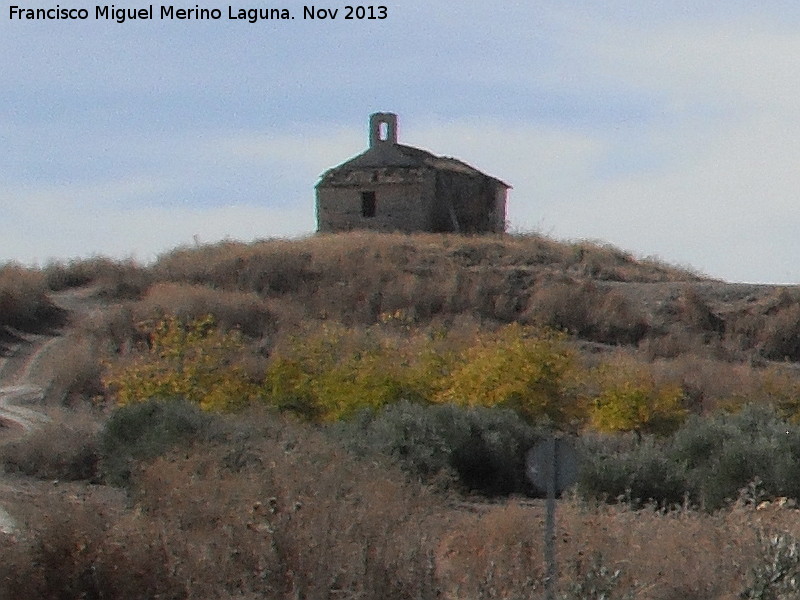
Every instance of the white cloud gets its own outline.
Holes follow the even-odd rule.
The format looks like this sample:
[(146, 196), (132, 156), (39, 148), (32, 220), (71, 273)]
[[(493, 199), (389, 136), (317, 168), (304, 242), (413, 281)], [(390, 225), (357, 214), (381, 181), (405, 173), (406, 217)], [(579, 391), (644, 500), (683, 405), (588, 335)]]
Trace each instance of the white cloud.
[(128, 212), (109, 215), (110, 230), (115, 232), (114, 239), (98, 240), (98, 243), (114, 244), (116, 256), (131, 252), (141, 260), (150, 260), (158, 253), (173, 249), (176, 245), (213, 242), (224, 239), (232, 239), (248, 241), (270, 237), (286, 237), (303, 235), (313, 232), (313, 214), (307, 206), (283, 209), (265, 206), (261, 207), (240, 205), (215, 207), (201, 209), (185, 208), (152, 208), (132, 210)]
[[(534, 164), (542, 178), (554, 178), (549, 186), (543, 186), (521, 170), (508, 176), (515, 185), (515, 200), (523, 193), (544, 202), (533, 202), (521, 219), (563, 237), (601, 238), (643, 254), (657, 254), (669, 260), (692, 264), (711, 274), (734, 280), (793, 282), (800, 280), (800, 267), (790, 258), (800, 253), (798, 204), (800, 149), (800, 109), (793, 97), (800, 74), (800, 35), (763, 19), (695, 24), (670, 23), (645, 30), (621, 22), (593, 21), (592, 35), (574, 40), (579, 48), (573, 53), (584, 62), (578, 69), (584, 76), (581, 84), (585, 90), (616, 88), (658, 99), (660, 113), (628, 129), (600, 125), (582, 131), (596, 152), (586, 154), (574, 147), (565, 147), (571, 158), (562, 163), (565, 171)], [(598, 164), (614, 162), (637, 152), (653, 159), (649, 168), (625, 170), (607, 176), (594, 170)]]
[(207, 161), (228, 163), (237, 165), (248, 164), (254, 167), (265, 167), (278, 163), (288, 165), (292, 168), (305, 173), (314, 172), (319, 175), (326, 169), (344, 161), (351, 156), (363, 150), (366, 145), (366, 136), (357, 135), (354, 128), (332, 127), (311, 132), (304, 128), (291, 134), (284, 132), (275, 133), (269, 132), (259, 133), (245, 132), (221, 133), (204, 142), (197, 152)]
[(796, 59), (800, 50), (800, 33), (784, 31), (774, 24), (748, 21), (717, 25), (705, 23), (701, 26), (674, 25), (658, 31), (642, 31), (627, 27), (608, 34), (593, 47), (601, 59), (600, 69), (616, 80), (666, 92), (674, 98), (703, 99), (726, 106), (752, 102), (793, 108), (794, 83), (800, 75), (800, 64)]
[(797, 209), (800, 173), (794, 166), (800, 158), (794, 144), (800, 129), (775, 122), (770, 118), (755, 118), (747, 122), (730, 122), (726, 128), (720, 127), (715, 139), (698, 144), (689, 131), (683, 131), (688, 151), (684, 160), (675, 160), (666, 173), (623, 178), (592, 190), (596, 202), (603, 215), (600, 219), (586, 218), (573, 224), (576, 228), (642, 250), (646, 249), (681, 262), (688, 262), (718, 276), (736, 280), (789, 282), (800, 280), (800, 265), (791, 265), (786, 257), (795, 256), (800, 249), (796, 233), (800, 220)]
[(0, 228), (0, 236), (16, 248), (15, 260), (29, 264), (41, 264), (52, 259), (70, 257), (83, 257), (99, 254), (119, 258), (131, 257), (146, 262), (179, 245), (191, 244), (197, 241), (205, 243), (226, 239), (251, 240), (268, 237), (282, 237), (304, 235), (314, 230), (313, 215), (306, 207), (290, 209), (238, 205), (199, 208), (189, 207), (133, 207), (125, 209), (106, 209), (99, 212), (84, 210), (74, 216), (69, 209), (56, 210), (47, 221), (31, 217), (29, 221)]
[(129, 179), (98, 184), (31, 187), (0, 190), (0, 209), (12, 217), (0, 221), (0, 236), (11, 253), (1, 259), (30, 263), (41, 263), (54, 258), (83, 257), (98, 254), (116, 257), (133, 257), (145, 261), (151, 260), (156, 254), (197, 239), (203, 242), (210, 242), (226, 238), (248, 240), (264, 237), (296, 236), (314, 231), (314, 221), (312, 195), (278, 207), (266, 201), (261, 206), (255, 203), (228, 205), (199, 206), (188, 203), (160, 206), (152, 201), (152, 196), (175, 191), (188, 182)]

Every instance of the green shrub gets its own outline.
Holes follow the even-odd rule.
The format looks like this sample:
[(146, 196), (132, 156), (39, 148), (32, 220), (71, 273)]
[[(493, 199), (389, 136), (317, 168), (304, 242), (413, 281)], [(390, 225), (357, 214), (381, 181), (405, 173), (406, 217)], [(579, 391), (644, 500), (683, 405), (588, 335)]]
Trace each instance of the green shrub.
[(463, 485), (468, 489), (488, 495), (501, 495), (526, 492), (531, 489), (525, 475), (525, 452), (542, 437), (542, 433), (537, 431), (512, 410), (480, 407), (469, 410), (460, 409), (456, 406), (441, 407), (441, 418), (445, 426), (453, 430), (447, 436), (454, 441), (451, 463)]
[(350, 418), (366, 409), (375, 410), (403, 399), (425, 401), (438, 389), (440, 381), (448, 371), (450, 359), (446, 353), (435, 352), (432, 339), (399, 340), (381, 334), (380, 330), (372, 328), (366, 330), (350, 329), (334, 324), (324, 324), (315, 331), (299, 336), (294, 336), (276, 351), (268, 368), (264, 383), (264, 396), (271, 405), (283, 411), (291, 412), (308, 421), (333, 421)]
[(670, 451), (673, 458), (687, 469), (688, 477), (693, 497), (708, 509), (714, 509), (736, 499), (738, 492), (757, 476), (762, 482), (764, 492), (768, 497), (785, 496), (800, 498), (800, 429), (784, 420), (771, 407), (750, 405), (738, 413), (692, 418), (673, 438)]
[(602, 440), (584, 441), (582, 449), (584, 460), (579, 477), (578, 487), (581, 493), (586, 496), (614, 501), (626, 501), (635, 506), (641, 506), (653, 502), (662, 506), (678, 505), (682, 503), (689, 488), (684, 468), (667, 454), (665, 442), (651, 438), (646, 438), (630, 448), (623, 450), (610, 449)]
[(155, 399), (148, 401), (127, 405), (119, 408), (111, 415), (100, 434), (101, 470), (104, 479), (112, 485), (125, 486), (129, 485), (133, 468), (137, 462), (151, 460), (165, 453), (178, 445), (188, 444), (209, 433), (213, 417), (203, 411), (194, 403), (179, 399)]
[(361, 454), (378, 453), (389, 457), (415, 478), (428, 482), (446, 483), (455, 480), (465, 489), (492, 496), (526, 492), (530, 489), (525, 477), (524, 453), (541, 437), (536, 430), (512, 410), (483, 407), (467, 408), (454, 405), (425, 405), (402, 401), (385, 408), (377, 413), (364, 413), (353, 422), (339, 425), (335, 428), (353, 450)]
[(401, 401), (378, 412), (364, 411), (351, 421), (334, 425), (332, 429), (337, 437), (341, 436), (349, 448), (362, 455), (375, 453), (387, 456), (397, 463), (407, 472), (419, 479), (426, 481), (455, 479), (455, 474), (450, 463), (451, 448), (442, 431), (442, 423), (433, 415), (432, 407), (406, 401)]
[(395, 366), (400, 362), (398, 353), (390, 347), (359, 331), (326, 324), (310, 335), (293, 337), (274, 357), (267, 371), (264, 384), (265, 395), (270, 404), (281, 410), (292, 412), (308, 421), (333, 421), (352, 416), (360, 410), (367, 408), (375, 409), (400, 399), (403, 393), (403, 387), (397, 376)]
[(800, 498), (800, 429), (784, 420), (771, 407), (750, 405), (738, 413), (704, 417), (694, 416), (670, 438), (659, 440), (649, 438), (624, 448), (614, 447), (610, 439), (585, 440), (587, 461), (581, 477), (581, 488), (586, 495), (614, 499), (620, 497), (627, 498), (638, 504), (651, 500), (664, 505), (679, 503), (684, 497), (708, 510), (715, 510), (735, 501), (740, 491), (757, 478), (764, 498), (787, 497)]

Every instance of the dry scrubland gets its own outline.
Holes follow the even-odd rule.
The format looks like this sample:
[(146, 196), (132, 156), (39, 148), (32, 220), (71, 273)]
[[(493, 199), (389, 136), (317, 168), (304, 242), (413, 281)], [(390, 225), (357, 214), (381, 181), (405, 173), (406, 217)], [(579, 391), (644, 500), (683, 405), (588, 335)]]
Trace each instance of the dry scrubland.
[[(564, 244), (539, 236), (475, 237), (354, 233), (292, 241), (229, 243), (174, 250), (147, 266), (98, 258), (28, 270), (11, 264), (0, 269), (0, 341), (8, 348), (28, 333), (63, 332), (57, 350), (42, 359), (34, 376), (52, 378), (45, 401), (55, 422), (22, 439), (8, 437), (0, 456), (11, 481), (72, 481), (62, 495), (34, 494), (6, 507), (25, 527), (2, 540), (0, 595), (11, 598), (540, 598), (543, 592), (542, 511), (523, 475), (522, 453), (553, 427), (570, 433), (589, 455), (576, 495), (559, 505), (559, 598), (776, 598), (796, 592), (792, 578), (800, 562), (800, 517), (777, 497), (800, 498), (800, 289), (716, 283), (693, 272), (591, 243)], [(76, 311), (65, 299), (74, 289), (90, 290)]]

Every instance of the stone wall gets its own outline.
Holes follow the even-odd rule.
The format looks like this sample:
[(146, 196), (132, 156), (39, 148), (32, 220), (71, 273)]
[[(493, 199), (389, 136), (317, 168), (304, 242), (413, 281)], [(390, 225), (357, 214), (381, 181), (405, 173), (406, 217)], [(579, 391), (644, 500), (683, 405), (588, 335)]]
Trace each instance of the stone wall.
[(460, 233), (484, 233), (491, 232), (502, 233), (505, 229), (505, 210), (506, 188), (491, 178), (485, 177), (478, 177), (456, 172), (438, 171), (436, 179), (436, 204), (438, 208), (436, 221), (437, 231), (455, 231), (453, 219), (450, 214), (451, 206)]
[[(431, 231), (435, 183), (434, 175), (429, 169), (384, 167), (378, 168), (351, 170), (326, 179), (325, 184), (317, 187), (317, 212), (318, 232), (344, 231), (354, 229), (369, 229), (387, 231)], [(366, 192), (373, 192), (375, 196), (375, 216), (363, 216), (363, 201), (362, 194)]]
[[(460, 172), (420, 167), (375, 167), (343, 170), (329, 175), (317, 188), (317, 222), (320, 233), (363, 229), (412, 232), (417, 231), (474, 233), (501, 233), (505, 231), (506, 187), (494, 179)], [(364, 216), (362, 193), (375, 193), (375, 216)]]

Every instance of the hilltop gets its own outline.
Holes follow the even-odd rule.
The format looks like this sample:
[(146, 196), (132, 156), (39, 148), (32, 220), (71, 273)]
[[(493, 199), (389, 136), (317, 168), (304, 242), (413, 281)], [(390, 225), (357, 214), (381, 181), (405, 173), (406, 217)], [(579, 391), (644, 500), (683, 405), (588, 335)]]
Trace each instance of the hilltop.
[(146, 340), (142, 325), (169, 313), (188, 320), (211, 314), (223, 330), (238, 329), (251, 349), (247, 368), (253, 373), (263, 372), (275, 352), (294, 336), (313, 337), (322, 325), (338, 324), (355, 332), (377, 327), (381, 336), (406, 337), (449, 331), (453, 340), (493, 331), (511, 322), (565, 331), (588, 367), (605, 360), (639, 364), (657, 380), (681, 386), (688, 410), (705, 414), (730, 403), (788, 401), (800, 387), (796, 365), (800, 358), (800, 287), (730, 284), (651, 258), (639, 258), (612, 246), (591, 242), (561, 242), (539, 235), (474, 236), (353, 232), (315, 236), (297, 240), (266, 240), (249, 243), (231, 242), (176, 248), (149, 265), (98, 258), (51, 264), (40, 270), (7, 265), (0, 272), (0, 321), (6, 345), (13, 345), (21, 333), (54, 330), (65, 325), (65, 311), (51, 302), (52, 292), (76, 289), (97, 304), (92, 319), (83, 319), (68, 342), (74, 346), (69, 363), (54, 366), (59, 384), (51, 387), (51, 394), (77, 398), (102, 395), (100, 363)]
[[(773, 584), (735, 565), (762, 564), (765, 579), (776, 552), (797, 542), (800, 531), (785, 499), (757, 512), (765, 499), (800, 498), (800, 374), (800, 290), (793, 287), (731, 284), (595, 242), (563, 243), (541, 236), (392, 235), (354, 232), (289, 241), (230, 242), (174, 249), (149, 265), (95, 258), (28, 269), (13, 264), (0, 268), (0, 465), (0, 594), (12, 597), (233, 597), (490, 598), (542, 590), (541, 504), (508, 497), (536, 494), (525, 478), (524, 453), (554, 425), (572, 433), (588, 459), (581, 474), (581, 498), (561, 501), (560, 595), (578, 599), (589, 584), (643, 598), (728, 598)], [(780, 527), (782, 547), (764, 546), (759, 530)]]
[[(357, 232), (346, 234), (322, 235), (295, 241), (271, 240), (247, 244), (225, 242), (215, 245), (177, 249), (160, 257), (153, 266), (140, 273), (141, 305), (196, 315), (210, 308), (223, 323), (239, 322), (246, 332), (262, 336), (265, 351), (286, 332), (303, 331), (334, 320), (350, 327), (366, 327), (379, 323), (400, 323), (410, 331), (436, 327), (491, 330), (510, 322), (551, 327), (568, 332), (585, 356), (601, 353), (623, 354), (651, 367), (658, 376), (677, 381), (688, 393), (693, 410), (705, 411), (732, 397), (757, 399), (765, 393), (762, 373), (775, 374), (767, 367), (786, 368), (793, 378), (794, 363), (800, 360), (800, 287), (726, 283), (656, 259), (638, 257), (612, 246), (594, 242), (560, 242), (541, 235), (473, 236), (420, 234), (410, 235)], [(259, 324), (252, 322), (255, 314), (264, 315)]]
[(239, 328), (263, 358), (284, 338), (332, 322), (356, 328), (393, 324), (414, 332), (432, 328), (491, 330), (509, 322), (546, 326), (568, 332), (584, 353), (624, 352), (643, 362), (682, 371), (692, 362), (695, 373), (676, 374), (695, 396), (715, 399), (727, 393), (710, 371), (736, 372), (735, 380), (752, 389), (751, 372), (775, 362), (788, 367), (800, 359), (800, 289), (795, 287), (725, 283), (658, 260), (636, 257), (612, 246), (589, 242), (562, 243), (539, 235), (473, 236), (353, 232), (348, 234), (321, 235), (297, 240), (267, 240), (250, 243), (229, 242), (176, 249), (159, 257), (152, 265), (98, 258), (52, 264), (38, 271), (7, 264), (0, 272), (0, 327), (8, 344), (21, 332), (39, 332), (64, 325), (64, 312), (48, 298), (53, 291), (89, 287), (96, 301), (105, 305), (82, 337), (82, 344), (119, 347), (141, 338), (135, 325), (158, 314), (172, 314), (191, 319), (210, 312), (224, 329)]

